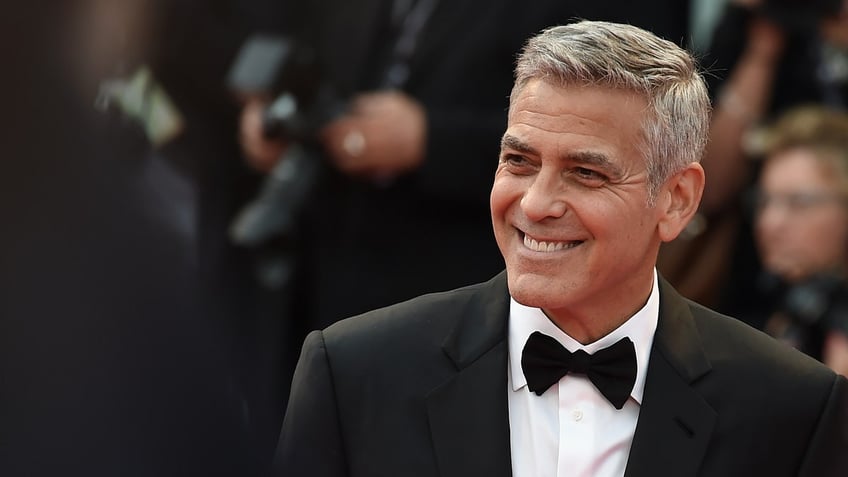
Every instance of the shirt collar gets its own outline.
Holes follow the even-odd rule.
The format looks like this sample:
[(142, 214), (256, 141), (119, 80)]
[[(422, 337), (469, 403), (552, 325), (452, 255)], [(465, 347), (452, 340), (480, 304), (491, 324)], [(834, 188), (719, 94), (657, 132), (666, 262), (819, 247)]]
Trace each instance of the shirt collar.
[(654, 268), (652, 289), (646, 304), (623, 324), (607, 335), (592, 343), (583, 345), (569, 336), (561, 330), (539, 309), (522, 305), (511, 298), (510, 304), (508, 340), (509, 348), (509, 361), (513, 390), (516, 391), (527, 385), (521, 366), (521, 354), (527, 340), (534, 331), (539, 331), (556, 339), (568, 350), (572, 352), (581, 349), (590, 354), (613, 344), (622, 338), (628, 337), (633, 341), (637, 360), (637, 374), (631, 397), (641, 405), (650, 353), (658, 321), (659, 307), (659, 295), (657, 273)]

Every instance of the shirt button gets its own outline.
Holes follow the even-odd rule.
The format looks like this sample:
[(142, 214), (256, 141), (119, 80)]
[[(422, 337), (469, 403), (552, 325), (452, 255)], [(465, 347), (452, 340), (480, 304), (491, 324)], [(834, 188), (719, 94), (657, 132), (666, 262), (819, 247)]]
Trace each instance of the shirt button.
[(574, 420), (574, 421), (578, 421), (582, 420), (583, 416), (583, 412), (580, 410), (576, 410), (572, 411), (572, 416)]

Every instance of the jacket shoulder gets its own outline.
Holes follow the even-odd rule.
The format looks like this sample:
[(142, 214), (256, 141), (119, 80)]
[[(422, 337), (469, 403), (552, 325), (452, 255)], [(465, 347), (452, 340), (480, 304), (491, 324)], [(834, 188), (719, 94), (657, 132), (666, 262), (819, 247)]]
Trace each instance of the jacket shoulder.
[(422, 356), (432, 355), (435, 349), (441, 354), (446, 341), (468, 329), (476, 333), (493, 322), (506, 321), (507, 307), (501, 305), (508, 302), (504, 273), (488, 281), (448, 291), (423, 295), (400, 303), (341, 320), (323, 331), (324, 341), (329, 351), (337, 355), (352, 356), (371, 356), (375, 359), (384, 359), (388, 356), (411, 356), (417, 353)]
[(690, 307), (698, 331), (701, 335), (706, 350), (714, 367), (720, 367), (727, 365), (758, 372), (774, 378), (786, 377), (794, 379), (792, 375), (800, 375), (812, 378), (825, 379), (831, 383), (834, 373), (818, 361), (735, 318), (714, 311), (690, 301)]
[(355, 339), (364, 335), (372, 336), (386, 334), (397, 338), (396, 334), (415, 334), (415, 329), (422, 327), (439, 327), (446, 324), (454, 323), (456, 318), (481, 291), (483, 284), (477, 284), (452, 290), (422, 295), (399, 303), (373, 310), (338, 321), (324, 330), (325, 339), (343, 338), (348, 339)]
[(690, 301), (690, 308), (706, 355), (713, 370), (704, 378), (706, 386), (711, 382), (723, 383), (726, 398), (733, 396), (746, 400), (752, 399), (772, 403), (776, 408), (793, 409), (800, 412), (806, 405), (821, 406), (829, 394), (836, 378), (835, 373), (820, 362), (737, 319), (716, 312)]

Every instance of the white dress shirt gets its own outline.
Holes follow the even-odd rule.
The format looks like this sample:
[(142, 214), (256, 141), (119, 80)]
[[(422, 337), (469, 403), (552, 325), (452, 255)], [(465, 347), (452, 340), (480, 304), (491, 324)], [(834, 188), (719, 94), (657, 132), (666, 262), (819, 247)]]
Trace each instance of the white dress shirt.
[[(508, 337), (509, 352), (508, 393), (512, 471), (514, 477), (623, 477), (639, 414), (649, 357), (658, 320), (659, 300), (656, 271), (654, 271), (652, 291), (645, 306), (613, 332), (591, 344), (583, 345), (560, 330), (540, 309), (527, 307), (511, 300)], [(521, 353), (528, 338), (533, 331), (539, 331), (554, 338), (571, 352), (581, 349), (590, 354), (613, 344), (625, 336), (634, 342), (637, 364), (636, 382), (629, 398), (621, 410), (616, 410), (584, 375), (568, 374), (540, 396), (530, 391), (521, 367)]]

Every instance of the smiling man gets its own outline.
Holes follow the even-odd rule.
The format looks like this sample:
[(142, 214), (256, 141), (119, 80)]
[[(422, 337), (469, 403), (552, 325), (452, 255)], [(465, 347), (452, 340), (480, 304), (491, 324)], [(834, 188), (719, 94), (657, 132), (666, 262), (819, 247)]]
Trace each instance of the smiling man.
[(530, 79), (516, 91), (509, 117), (509, 126), (502, 142), (502, 153), (490, 199), (496, 238), (506, 261), (510, 294), (516, 301), (540, 308), (565, 333), (583, 343), (593, 342), (612, 331), (644, 305), (651, 289), (653, 270), (659, 243), (674, 237), (694, 212), (703, 182), (703, 172), (696, 163), (686, 164), (664, 187), (659, 205), (650, 192), (640, 124), (646, 119), (648, 104), (642, 96), (630, 91), (587, 85), (557, 85), (543, 79)]
[(307, 337), (295, 377), (275, 463), (280, 475), (295, 476), (748, 476), (848, 476), (848, 382), (812, 360), (733, 319), (715, 313), (681, 297), (654, 269), (660, 243), (674, 239), (697, 211), (705, 181), (699, 161), (707, 135), (709, 108), (706, 90), (692, 58), (678, 46), (632, 26), (586, 21), (546, 30), (528, 42), (520, 57), (491, 198), (494, 233), (507, 270), (483, 284), (423, 297), (346, 320)]

